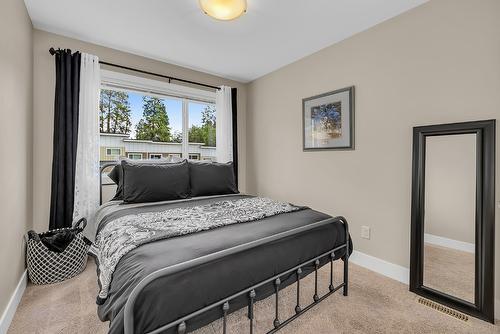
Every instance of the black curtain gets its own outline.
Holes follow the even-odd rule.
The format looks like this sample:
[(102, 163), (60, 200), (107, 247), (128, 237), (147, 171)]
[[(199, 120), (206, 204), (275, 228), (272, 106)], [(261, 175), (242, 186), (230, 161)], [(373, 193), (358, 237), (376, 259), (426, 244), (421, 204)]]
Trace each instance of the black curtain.
[(238, 185), (238, 154), (237, 131), (237, 88), (232, 88), (231, 90), (232, 104), (232, 128), (233, 150), (233, 164), (235, 176), (236, 184), (237, 187)]
[(79, 93), (80, 79), (80, 62), (81, 56), (79, 52), (71, 54), (71, 50), (56, 50), (55, 55), (56, 81), (54, 111), (53, 152), (52, 172), (51, 195), (51, 203), (49, 229), (57, 229), (71, 226), (74, 204), (75, 169), (78, 132)]

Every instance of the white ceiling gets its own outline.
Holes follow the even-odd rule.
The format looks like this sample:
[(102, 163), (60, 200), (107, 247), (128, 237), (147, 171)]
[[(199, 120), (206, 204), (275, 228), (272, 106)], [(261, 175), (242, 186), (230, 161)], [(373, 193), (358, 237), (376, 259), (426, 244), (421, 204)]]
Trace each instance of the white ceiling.
[[(187, 67), (244, 82), (250, 81), (386, 20), (423, 3), (428, 0), (248, 0), (248, 12), (237, 20), (225, 22), (214, 20), (201, 12), (197, 0), (24, 0), (35, 28), (55, 33), (151, 58)], [(64, 48), (64, 44), (53, 46)]]

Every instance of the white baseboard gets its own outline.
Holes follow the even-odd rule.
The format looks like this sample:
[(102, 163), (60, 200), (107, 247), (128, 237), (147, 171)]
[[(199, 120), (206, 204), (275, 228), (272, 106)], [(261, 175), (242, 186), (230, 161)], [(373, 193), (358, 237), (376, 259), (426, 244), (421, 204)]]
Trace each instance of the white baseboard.
[(18, 284), (9, 301), (0, 319), (0, 334), (6, 334), (19, 304), (24, 292), (27, 285), (27, 274), (26, 269), (20, 279)]
[(389, 262), (366, 254), (358, 251), (354, 250), (352, 254), (349, 258), (350, 261), (355, 264), (361, 266), (378, 273), (401, 282), (407, 284), (409, 283), (409, 269), (405, 267), (395, 264)]
[(475, 244), (456, 240), (443, 237), (425, 233), (424, 236), (424, 242), (432, 244), (439, 246), (450, 248), (470, 253), (475, 253)]

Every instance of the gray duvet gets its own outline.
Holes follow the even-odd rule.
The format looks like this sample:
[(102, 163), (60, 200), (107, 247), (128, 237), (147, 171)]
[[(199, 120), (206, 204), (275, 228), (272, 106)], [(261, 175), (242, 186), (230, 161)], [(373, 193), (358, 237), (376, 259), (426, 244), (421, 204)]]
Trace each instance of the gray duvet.
[[(329, 250), (346, 242), (344, 226), (339, 222), (314, 229), (296, 236), (283, 239), (172, 275), (158, 279), (147, 286), (137, 300), (134, 315), (136, 333), (148, 332), (203, 307)], [(123, 333), (123, 313), (125, 304), (133, 288), (147, 275), (157, 270), (237, 245), (326, 219), (330, 216), (304, 207), (302, 210), (280, 214), (254, 221), (230, 225), (144, 244), (130, 251), (122, 257), (115, 268), (106, 299), (98, 307), (98, 315), (102, 321), (110, 321), (110, 334)], [(102, 230), (107, 224), (127, 215), (152, 212), (159, 212), (171, 209), (205, 205), (221, 201), (241, 199), (251, 197), (244, 195), (226, 195), (175, 201), (141, 204), (123, 204), (119, 202), (111, 202), (102, 207), (97, 216), (97, 231)], [(213, 310), (188, 322), (188, 331), (198, 328), (220, 317), (220, 310)], [(257, 299), (265, 298), (273, 292), (273, 286), (265, 286), (257, 290)], [(231, 303), (231, 312), (246, 305), (246, 299), (242, 298)], [(294, 275), (282, 279), (283, 287), (294, 282)], [(336, 255), (337, 259), (344, 255), (344, 248)], [(313, 268), (304, 268), (305, 273), (311, 272)]]

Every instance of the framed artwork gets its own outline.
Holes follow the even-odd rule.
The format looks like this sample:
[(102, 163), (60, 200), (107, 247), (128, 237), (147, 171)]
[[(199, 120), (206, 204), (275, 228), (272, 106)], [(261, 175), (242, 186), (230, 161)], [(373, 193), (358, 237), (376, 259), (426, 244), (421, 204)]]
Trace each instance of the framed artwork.
[(303, 99), (302, 103), (303, 109), (303, 151), (316, 150), (332, 150), (336, 149), (349, 150), (354, 150), (354, 86)]

